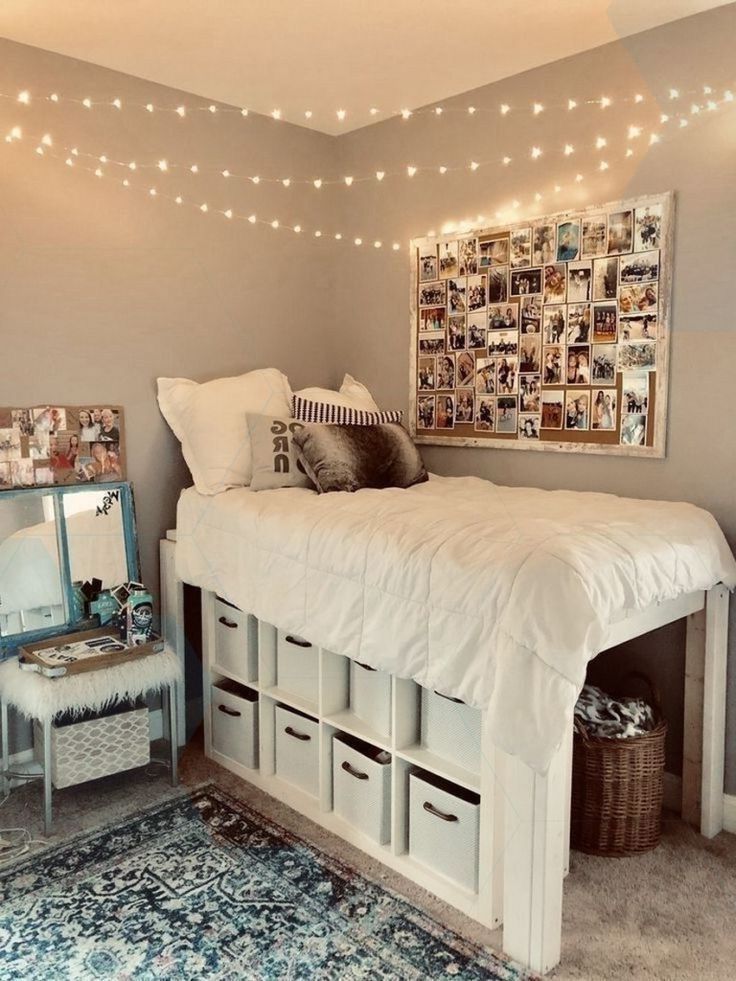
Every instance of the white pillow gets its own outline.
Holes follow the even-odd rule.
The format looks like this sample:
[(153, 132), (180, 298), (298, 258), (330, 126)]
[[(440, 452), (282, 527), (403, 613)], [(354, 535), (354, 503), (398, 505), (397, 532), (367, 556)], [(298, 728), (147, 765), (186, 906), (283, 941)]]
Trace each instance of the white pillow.
[(216, 379), (202, 384), (186, 379), (158, 378), (158, 401), (162, 414), (181, 443), (183, 455), (192, 475), (195, 487), (202, 494), (213, 495), (229, 488), (250, 484), (252, 474), (251, 446), (246, 413), (271, 414), (282, 417), (291, 417), (291, 391), (287, 377), (275, 368), (257, 369), (240, 376)]
[(367, 388), (349, 374), (345, 374), (342, 384), (338, 392), (328, 389), (316, 387), (307, 388), (294, 393), (294, 395), (310, 401), (350, 408), (369, 411), (378, 411), (378, 406)]

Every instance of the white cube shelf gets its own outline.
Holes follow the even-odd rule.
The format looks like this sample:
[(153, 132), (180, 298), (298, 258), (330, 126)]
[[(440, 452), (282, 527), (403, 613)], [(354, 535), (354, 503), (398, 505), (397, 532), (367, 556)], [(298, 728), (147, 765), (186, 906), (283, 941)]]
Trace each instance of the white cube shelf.
[(385, 844), (390, 840), (391, 814), (391, 757), (389, 753), (347, 735), (342, 734), (333, 736), (333, 804), (335, 812), (355, 828), (379, 844)]
[(409, 854), (416, 860), (465, 889), (476, 892), (478, 888), (478, 861), (480, 798), (477, 794), (452, 785), (438, 777), (420, 772), (412, 772), (409, 777), (410, 791), (409, 818)]
[(258, 669), (257, 622), (255, 617), (246, 613), (217, 596), (215, 615), (215, 662), (227, 675), (243, 682), (253, 682), (257, 680)]
[(257, 768), (259, 743), (258, 736), (258, 726), (259, 708), (257, 691), (226, 679), (212, 685), (211, 693), (212, 733), (212, 746), (218, 753), (248, 768)]

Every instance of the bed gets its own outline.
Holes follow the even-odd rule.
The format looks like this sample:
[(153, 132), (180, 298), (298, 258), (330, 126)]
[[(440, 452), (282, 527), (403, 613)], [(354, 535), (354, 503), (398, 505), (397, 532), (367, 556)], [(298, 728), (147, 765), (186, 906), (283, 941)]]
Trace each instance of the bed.
[(728, 591), (736, 586), (736, 562), (714, 518), (690, 504), (624, 499), (612, 495), (498, 486), (482, 479), (435, 477), (410, 489), (321, 495), (299, 488), (254, 493), (243, 487), (207, 498), (191, 488), (182, 493), (177, 512), (176, 578), (215, 593), (258, 618), (310, 639), (313, 643), (486, 709), (491, 740), (507, 761), (503, 785), (508, 796), (506, 862), (504, 950), (538, 970), (549, 970), (558, 959), (573, 707), (589, 660), (605, 648), (688, 615), (688, 663), (700, 661), (705, 690), (702, 755), (704, 831), (718, 830), (713, 810), (722, 799), (725, 674)]

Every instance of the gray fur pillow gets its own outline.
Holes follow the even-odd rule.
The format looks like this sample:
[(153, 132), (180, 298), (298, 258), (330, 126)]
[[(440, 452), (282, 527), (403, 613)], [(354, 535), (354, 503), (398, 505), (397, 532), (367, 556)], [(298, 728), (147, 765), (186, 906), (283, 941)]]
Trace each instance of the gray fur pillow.
[(398, 423), (374, 425), (328, 425), (309, 423), (293, 435), (294, 443), (299, 447), (305, 468), (321, 493), (336, 491), (354, 491), (364, 488), (408, 487), (427, 480), (428, 476), (421, 457), (408, 432)]

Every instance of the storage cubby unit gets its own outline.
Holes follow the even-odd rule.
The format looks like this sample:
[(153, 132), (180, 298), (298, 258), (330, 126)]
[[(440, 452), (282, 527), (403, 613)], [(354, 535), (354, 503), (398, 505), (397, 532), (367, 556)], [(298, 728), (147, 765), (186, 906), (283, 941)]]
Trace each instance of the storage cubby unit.
[[(257, 681), (243, 688), (220, 662), (218, 643), (220, 636), (222, 606), (212, 593), (202, 593), (205, 685), (205, 752), (210, 758), (486, 925), (500, 923), (502, 890), (501, 790), (496, 788), (495, 752), (486, 738), (482, 712), (423, 689), (417, 683), (362, 665), (337, 652), (323, 649), (304, 638), (259, 620), (254, 627)], [(458, 820), (444, 820), (423, 807), (430, 794), (437, 810)], [(220, 704), (242, 713), (238, 718), (219, 708)], [(247, 747), (254, 738), (257, 756), (249, 755)]]
[(232, 679), (245, 683), (256, 682), (258, 675), (257, 619), (251, 615), (245, 613), (220, 597), (215, 598), (215, 665), (224, 674)]

